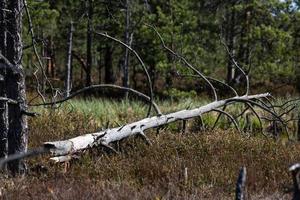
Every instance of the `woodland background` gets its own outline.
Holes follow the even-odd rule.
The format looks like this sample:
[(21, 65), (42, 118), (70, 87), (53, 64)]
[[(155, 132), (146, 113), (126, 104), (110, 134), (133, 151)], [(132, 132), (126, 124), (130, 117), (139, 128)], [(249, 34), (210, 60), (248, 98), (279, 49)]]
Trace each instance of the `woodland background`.
[[(47, 67), (46, 71), (47, 75), (57, 87), (62, 85), (65, 76), (68, 42), (71, 21), (75, 22), (73, 28), (72, 67), (73, 74), (72, 89), (99, 83), (114, 83), (135, 88), (142, 91), (147, 89), (145, 78), (137, 60), (121, 46), (115, 42), (93, 34), (93, 31), (106, 32), (110, 35), (123, 41), (137, 51), (143, 59), (150, 73), (156, 95), (161, 97), (189, 95), (193, 95), (206, 90), (204, 82), (195, 81), (188, 75), (187, 71), (175, 57), (164, 52), (156, 33), (146, 25), (154, 26), (164, 39), (167, 46), (184, 56), (190, 63), (209, 76), (225, 80), (232, 85), (244, 85), (243, 77), (239, 71), (234, 72), (232, 63), (222, 43), (226, 43), (229, 50), (239, 64), (250, 76), (253, 90), (266, 86), (271, 92), (283, 94), (297, 92), (300, 79), (299, 65), (300, 53), (300, 22), (299, 1), (283, 1), (279, 0), (263, 1), (259, 0), (231, 1), (189, 1), (185, 0), (149, 1), (126, 0), (122, 1), (79, 1), (57, 0), (41, 1), (29, 0), (28, 3), (32, 17), (33, 26), (35, 30), (35, 39), (43, 61)], [(26, 45), (30, 50), (31, 37), (28, 31), (28, 20), (24, 18), (24, 65), (30, 78), (35, 68), (36, 58), (29, 49), (26, 53)]]
[[(33, 30), (25, 13), (23, 19), (23, 57), (22, 61), (26, 74), (27, 99), (31, 105), (35, 103), (37, 89), (41, 96), (50, 97), (55, 90), (57, 97), (65, 96), (70, 33), (73, 32), (71, 57), (72, 75), (72, 88), (71, 93), (86, 86), (102, 83), (128, 86), (148, 94), (147, 78), (135, 57), (121, 45), (105, 37), (101, 37), (95, 32), (105, 32), (129, 45), (139, 53), (149, 71), (153, 86), (156, 100), (163, 113), (195, 108), (212, 102), (210, 90), (204, 81), (195, 78), (176, 57), (166, 53), (162, 47), (160, 39), (149, 25), (154, 26), (162, 36), (167, 46), (186, 58), (191, 64), (206, 75), (223, 80), (244, 94), (246, 81), (241, 72), (235, 69), (232, 56), (250, 77), (250, 93), (269, 92), (280, 98), (271, 101), (272, 105), (283, 105), (286, 101), (298, 96), (300, 88), (300, 0), (230, 0), (226, 1), (186, 0), (27, 0), (32, 22)], [(231, 122), (225, 116), (221, 117), (215, 130), (211, 130), (218, 115), (213, 110), (202, 118), (190, 119), (186, 126), (186, 132), (182, 132), (182, 123), (175, 123), (165, 126), (159, 135), (154, 129), (147, 133), (153, 145), (147, 146), (143, 140), (133, 137), (114, 144), (120, 154), (104, 153), (101, 147), (86, 150), (79, 158), (64, 164), (54, 164), (49, 161), (49, 155), (27, 159), (28, 171), (25, 177), (19, 176), (11, 177), (1, 174), (0, 181), (0, 198), (5, 199), (194, 199), (233, 199), (235, 195), (235, 185), (239, 169), (243, 166), (247, 166), (247, 177), (246, 194), (249, 199), (291, 199), (292, 182), (288, 167), (300, 160), (299, 125), (295, 120), (299, 115), (299, 105), (285, 104), (288, 108), (293, 107), (294, 111), (281, 115), (289, 121), (288, 126), (294, 140), (290, 141), (280, 131), (268, 130), (271, 123), (266, 122), (265, 136), (260, 133), (260, 121), (250, 112), (240, 115), (245, 109), (244, 105), (236, 104), (227, 109), (237, 119), (242, 133), (238, 133)], [(125, 94), (115, 91), (97, 91), (87, 94), (88, 98), (76, 98), (58, 106), (40, 107), (31, 107), (30, 111), (38, 113), (38, 117), (29, 117), (29, 149), (33, 149), (48, 141), (62, 140), (140, 120), (146, 116), (148, 107), (132, 98), (124, 98)], [(217, 91), (224, 96), (233, 96), (225, 86), (215, 84)], [(39, 68), (38, 53), (41, 59), (45, 74)], [(260, 115), (268, 120), (269, 115), (264, 111), (259, 111)], [(32, 52), (33, 42), (38, 54)]]

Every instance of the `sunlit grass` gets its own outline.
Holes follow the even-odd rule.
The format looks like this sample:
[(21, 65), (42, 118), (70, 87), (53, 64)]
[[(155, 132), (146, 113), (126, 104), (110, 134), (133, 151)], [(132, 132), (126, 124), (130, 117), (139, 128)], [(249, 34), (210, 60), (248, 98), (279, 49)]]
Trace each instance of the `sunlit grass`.
[[(91, 98), (89, 99), (74, 99), (64, 103), (54, 110), (51, 108), (35, 108), (36, 111), (46, 115), (50, 113), (76, 113), (84, 119), (87, 124), (93, 122), (99, 130), (102, 129), (120, 126), (126, 123), (137, 121), (146, 117), (149, 105), (141, 101), (124, 99), (122, 100), (118, 100), (103, 98)], [(207, 99), (195, 98), (186, 98), (179, 101), (170, 100), (156, 101), (156, 102), (163, 113), (165, 114), (178, 111), (185, 109), (193, 109), (210, 103), (211, 101)], [(259, 120), (250, 109), (243, 115), (237, 119), (239, 127), (242, 131), (249, 131), (257, 133), (262, 129)], [(219, 113), (215, 112), (209, 112), (201, 116), (204, 123), (204, 128), (212, 128), (214, 125)], [(237, 103), (226, 107), (226, 112), (230, 113), (233, 117), (238, 116), (246, 108), (244, 104), (240, 103)], [(228, 117), (221, 115), (220, 119), (216, 125), (216, 127), (224, 129), (235, 128), (234, 124), (232, 122)], [(259, 108), (255, 108), (256, 112), (261, 116), (272, 117), (269, 113)], [(288, 100), (285, 98), (279, 98), (275, 101), (273, 101), (274, 105), (281, 105)], [(295, 134), (296, 121), (292, 121), (288, 124), (293, 134)], [(290, 113), (286, 118), (290, 117), (291, 118), (297, 116), (298, 111), (297, 107), (294, 112)], [(269, 125), (269, 121), (262, 120), (263, 127), (265, 128)], [(168, 126), (173, 130), (178, 130), (173, 124)], [(190, 119), (192, 124), (199, 123), (194, 119)], [(152, 115), (156, 114), (152, 108)]]
[[(54, 165), (49, 162), (49, 156), (30, 159), (28, 165), (30, 169), (28, 176), (23, 179), (0, 179), (1, 191), (10, 199), (31, 199), (33, 195), (39, 199), (52, 199), (54, 194), (60, 199), (84, 199), (88, 196), (95, 199), (215, 199), (233, 199), (236, 179), (238, 171), (241, 166), (246, 166), (248, 171), (247, 182), (247, 189), (253, 198), (257, 196), (269, 197), (271, 199), (282, 197), (283, 186), (291, 185), (290, 175), (287, 170), (288, 166), (300, 160), (299, 154), (300, 148), (299, 143), (286, 143), (269, 138), (253, 136), (238, 133), (226, 117), (222, 116), (216, 130), (210, 130), (219, 114), (215, 112), (202, 115), (205, 127), (201, 129), (199, 117), (189, 121), (186, 132), (182, 135), (181, 122), (176, 122), (169, 125), (157, 135), (155, 130), (147, 130), (146, 133), (154, 145), (150, 146), (139, 138), (131, 137), (117, 144), (112, 144), (120, 151), (120, 155), (106, 154), (99, 147), (80, 153), (80, 159), (72, 161), (66, 173), (64, 165)], [(149, 107), (142, 102), (125, 100), (117, 101), (109, 99), (94, 99), (85, 100), (81, 99), (75, 99), (55, 109), (45, 108), (35, 108), (41, 115), (35, 118), (30, 118), (29, 124), (30, 130), (29, 147), (33, 148), (39, 146), (44, 142), (69, 138), (88, 133), (101, 130), (107, 126), (112, 127), (144, 118)], [(178, 111), (182, 109), (191, 109), (209, 103), (209, 100), (183, 99), (179, 101), (157, 101), (163, 113), (168, 113)], [(228, 107), (227, 111), (235, 115), (241, 112), (244, 108), (241, 103)], [(250, 118), (256, 134), (259, 126), (257, 119)], [(184, 179), (184, 168), (188, 169), (188, 180)], [(240, 118), (241, 128), (246, 123), (244, 118)], [(275, 103), (280, 104), (285, 100), (281, 100)], [(260, 110), (260, 114), (266, 114)], [(45, 166), (42, 170), (40, 166)]]

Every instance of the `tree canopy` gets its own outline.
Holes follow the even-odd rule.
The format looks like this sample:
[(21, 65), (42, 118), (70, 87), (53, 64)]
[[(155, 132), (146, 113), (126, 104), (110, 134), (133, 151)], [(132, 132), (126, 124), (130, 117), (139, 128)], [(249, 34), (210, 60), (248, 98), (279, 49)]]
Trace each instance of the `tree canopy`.
[[(141, 56), (145, 62), (150, 73), (156, 92), (161, 92), (160, 88), (171, 86), (180, 89), (177, 79), (189, 81), (188, 77), (181, 77), (189, 74), (181, 62), (162, 48), (159, 37), (148, 25), (154, 26), (164, 39), (166, 45), (180, 55), (184, 55), (187, 60), (198, 69), (213, 77), (224, 78), (228, 83), (233, 84), (241, 83), (243, 78), (238, 70), (232, 71), (232, 64), (223, 44), (228, 47), (229, 52), (246, 72), (250, 72), (250, 77), (254, 83), (291, 84), (296, 83), (299, 78), (299, 0), (275, 0), (269, 1), (255, 0), (207, 1), (169, 0), (165, 1), (149, 0), (130, 0), (112, 1), (76, 0), (72, 1), (50, 0), (28, 0), (28, 5), (32, 18), (36, 44), (42, 53), (42, 62), (49, 67), (45, 70), (51, 74), (53, 78), (63, 79), (65, 67), (68, 36), (70, 21), (74, 21), (73, 60), (73, 87), (81, 87), (84, 83), (87, 60), (87, 38), (88, 20), (90, 19), (92, 32), (105, 32), (114, 37), (131, 45)], [(105, 38), (92, 34), (91, 51), (91, 83), (121, 83), (124, 76), (123, 66), (125, 48), (114, 42)], [(142, 82), (146, 78), (140, 73), (141, 69), (137, 60), (129, 54), (128, 74), (131, 86), (142, 89), (146, 86)], [(32, 52), (25, 50), (24, 59), (25, 68), (30, 71), (36, 67), (36, 59)], [(24, 40), (26, 45), (31, 45), (31, 38), (28, 32), (28, 20), (24, 18)], [(131, 40), (125, 38), (126, 31)]]

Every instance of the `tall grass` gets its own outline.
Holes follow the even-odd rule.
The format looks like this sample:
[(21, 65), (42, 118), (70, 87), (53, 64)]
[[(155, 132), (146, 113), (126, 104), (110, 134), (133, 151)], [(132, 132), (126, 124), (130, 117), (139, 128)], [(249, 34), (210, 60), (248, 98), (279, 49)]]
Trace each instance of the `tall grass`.
[[(37, 108), (36, 111), (44, 114), (57, 112), (72, 113), (76, 113), (84, 118), (87, 123), (93, 122), (99, 129), (104, 129), (108, 126), (111, 128), (135, 121), (146, 117), (148, 109), (148, 105), (140, 101), (120, 100), (118, 101), (110, 99), (101, 99), (91, 98), (87, 100), (81, 99), (75, 99), (63, 104), (55, 111), (49, 109)], [(209, 99), (188, 98), (177, 101), (170, 100), (164, 101), (156, 101), (163, 113), (175, 112), (184, 109), (192, 109), (210, 103)], [(256, 133), (260, 131), (260, 123), (258, 118), (249, 110), (242, 116), (237, 119), (241, 130)], [(206, 128), (211, 128), (214, 124), (219, 114), (216, 111), (201, 115)], [(237, 116), (245, 109), (245, 105), (241, 103), (237, 103), (227, 107), (225, 110), (233, 116)], [(216, 126), (223, 129), (236, 128), (232, 122), (228, 117), (221, 115), (220, 120)], [(290, 121), (288, 125), (293, 135), (295, 134), (296, 128), (296, 121)], [(269, 118), (273, 117), (268, 113), (258, 108), (255, 111), (260, 115)], [(294, 112), (289, 113), (285, 118), (297, 118), (299, 110), (297, 107)], [(287, 100), (283, 98), (280, 98), (272, 103), (277, 105), (280, 105)], [(198, 120), (192, 119), (190, 124), (194, 127), (200, 125)], [(270, 125), (268, 121), (262, 120), (264, 128)], [(172, 129), (177, 130), (176, 125), (169, 125)], [(248, 120), (247, 122), (246, 115), (248, 115)], [(151, 113), (155, 115), (154, 111)]]
[[(300, 146), (296, 143), (282, 143), (274, 140), (257, 137), (248, 137), (237, 133), (233, 128), (226, 131), (219, 129), (214, 131), (197, 129), (200, 120), (196, 119), (188, 125), (188, 131), (184, 134), (180, 134), (181, 123), (175, 123), (169, 126), (157, 136), (154, 129), (147, 132), (154, 145), (148, 147), (143, 140), (136, 138), (129, 138), (114, 145), (120, 151), (120, 155), (106, 154), (99, 147), (80, 153), (80, 159), (71, 161), (69, 169), (64, 165), (55, 165), (49, 162), (49, 156), (44, 156), (29, 160), (29, 174), (24, 178), (16, 178), (12, 179), (0, 178), (0, 197), (6, 199), (150, 199), (233, 199), (236, 178), (240, 166), (246, 166), (248, 170), (247, 185), (250, 199), (282, 199), (291, 197), (283, 194), (283, 187), (292, 185), (287, 169), (289, 165), (300, 160), (299, 152)], [(110, 127), (144, 118), (147, 112), (147, 106), (140, 102), (119, 101), (91, 99), (87, 100), (75, 99), (54, 110), (52, 109), (36, 108), (35, 111), (40, 112), (41, 116), (29, 120), (30, 133), (30, 147), (36, 147), (46, 141), (59, 140), (99, 130), (106, 127), (108, 120)], [(157, 102), (164, 113), (193, 108), (207, 104), (207, 100), (184, 99), (180, 102), (172, 101)], [(206, 126), (211, 127), (218, 114), (213, 112), (203, 116)], [(241, 103), (228, 108), (229, 112), (236, 114), (243, 110)], [(229, 128), (228, 119), (222, 117), (219, 126)], [(187, 168), (188, 178), (184, 177), (184, 169)]]

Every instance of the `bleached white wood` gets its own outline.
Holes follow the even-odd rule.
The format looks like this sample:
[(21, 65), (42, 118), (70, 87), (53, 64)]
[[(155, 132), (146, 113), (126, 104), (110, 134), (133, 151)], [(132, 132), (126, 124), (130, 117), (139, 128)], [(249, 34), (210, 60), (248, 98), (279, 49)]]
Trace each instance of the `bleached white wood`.
[(131, 123), (127, 124), (123, 126), (105, 130), (105, 131), (98, 132), (87, 134), (66, 140), (61, 141), (47, 142), (43, 145), (51, 150), (50, 151), (54, 157), (50, 159), (57, 162), (63, 162), (71, 159), (71, 155), (77, 152), (82, 151), (91, 147), (103, 145), (106, 146), (112, 142), (117, 141), (138, 134), (144, 133), (144, 131), (148, 129), (157, 127), (180, 120), (188, 119), (193, 118), (205, 113), (212, 111), (212, 110), (234, 102), (240, 101), (244, 101), (254, 99), (266, 97), (271, 95), (268, 93), (263, 93), (263, 94), (239, 96), (223, 100), (217, 101), (212, 102), (208, 104), (194, 109), (188, 110), (183, 110), (168, 114), (159, 116), (155, 116), (147, 118)]

